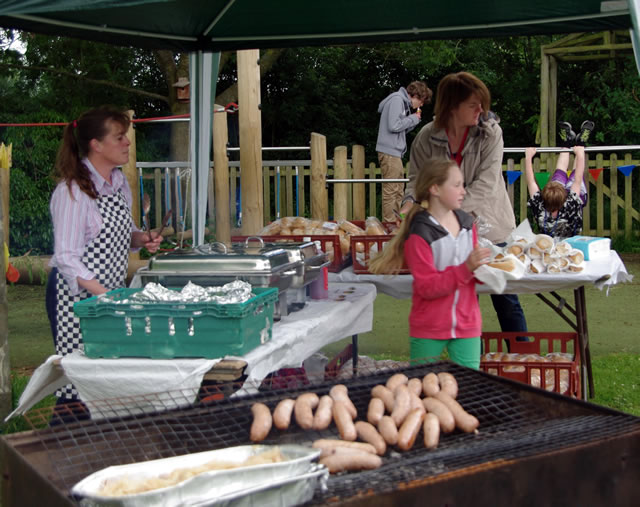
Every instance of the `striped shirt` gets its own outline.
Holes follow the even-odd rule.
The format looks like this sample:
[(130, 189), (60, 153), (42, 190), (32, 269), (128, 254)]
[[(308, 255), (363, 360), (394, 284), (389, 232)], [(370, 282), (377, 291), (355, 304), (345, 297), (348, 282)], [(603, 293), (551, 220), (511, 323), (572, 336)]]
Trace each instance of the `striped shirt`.
[[(75, 180), (71, 185), (72, 199), (66, 181), (62, 181), (57, 186), (52, 195), (50, 205), (54, 234), (54, 254), (49, 264), (50, 267), (56, 267), (67, 282), (73, 294), (80, 293), (77, 277), (87, 280), (95, 279), (95, 274), (82, 263), (82, 259), (86, 245), (97, 237), (102, 227), (102, 218), (99, 212), (96, 201), (80, 190)], [(110, 185), (96, 170), (87, 157), (81, 161), (89, 169), (91, 178), (95, 186), (97, 193), (101, 196), (114, 194), (121, 190), (130, 209), (132, 204), (132, 194), (126, 178), (121, 170), (113, 169)], [(132, 231), (139, 231), (135, 224), (132, 219)]]

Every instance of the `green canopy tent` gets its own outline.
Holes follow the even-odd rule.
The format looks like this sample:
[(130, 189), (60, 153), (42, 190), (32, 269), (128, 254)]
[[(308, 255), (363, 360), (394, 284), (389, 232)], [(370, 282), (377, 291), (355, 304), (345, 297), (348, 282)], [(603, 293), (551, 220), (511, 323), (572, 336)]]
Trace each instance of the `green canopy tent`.
[(47, 34), (74, 37), (116, 44), (190, 52), (191, 110), (191, 158), (193, 166), (192, 200), (195, 244), (204, 242), (204, 221), (206, 214), (206, 195), (211, 137), (211, 100), (215, 93), (219, 52), (226, 50), (431, 39), (516, 36), (637, 28), (638, 0), (607, 1), (591, 0), (487, 0), (417, 1), (403, 0), (278, 0), (269, 2), (264, 0), (3, 0), (0, 4), (0, 26)]

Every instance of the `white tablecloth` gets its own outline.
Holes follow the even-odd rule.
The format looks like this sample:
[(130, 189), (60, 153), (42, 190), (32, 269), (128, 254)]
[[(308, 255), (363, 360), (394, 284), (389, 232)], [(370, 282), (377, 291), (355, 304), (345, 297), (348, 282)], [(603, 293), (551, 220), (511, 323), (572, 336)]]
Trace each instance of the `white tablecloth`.
[[(17, 408), (7, 418), (24, 413), (36, 403), (61, 386), (71, 382), (75, 385), (82, 401), (86, 403), (95, 418), (136, 413), (152, 410), (173, 408), (191, 400), (179, 395), (151, 396), (142, 401), (141, 394), (178, 392), (196, 394), (204, 375), (221, 359), (176, 359), (170, 360), (133, 358), (111, 359), (91, 359), (79, 352), (64, 357), (52, 356), (36, 370), (21, 397)], [(325, 346), (346, 337), (371, 331), (373, 322), (373, 305), (377, 291), (373, 284), (330, 282), (327, 300), (309, 300), (304, 309), (290, 314), (274, 324), (271, 340), (239, 358), (247, 362), (247, 388), (259, 384), (269, 373), (284, 367), (299, 367), (305, 359)]]
[[(624, 265), (616, 251), (610, 251), (608, 257), (585, 262), (585, 270), (579, 273), (537, 274), (526, 273), (523, 278), (516, 280), (508, 280), (504, 293), (509, 294), (539, 293), (565, 289), (574, 289), (584, 285), (592, 284), (599, 289), (608, 288), (619, 283), (630, 281), (633, 276), (628, 274)], [(409, 275), (397, 275), (393, 276), (385, 275), (355, 274), (351, 266), (338, 273), (329, 273), (329, 280), (334, 282), (373, 283), (379, 292), (400, 299), (411, 298), (413, 277)], [(491, 293), (488, 288), (480, 284), (476, 286), (478, 293)]]

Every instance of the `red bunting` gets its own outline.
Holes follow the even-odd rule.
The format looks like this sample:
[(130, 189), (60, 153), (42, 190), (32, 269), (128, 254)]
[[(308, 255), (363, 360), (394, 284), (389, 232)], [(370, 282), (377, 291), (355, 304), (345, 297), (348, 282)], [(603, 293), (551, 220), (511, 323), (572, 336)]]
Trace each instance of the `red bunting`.
[(600, 174), (603, 170), (603, 168), (599, 168), (597, 169), (589, 169), (589, 172), (595, 181), (597, 181), (600, 175)]

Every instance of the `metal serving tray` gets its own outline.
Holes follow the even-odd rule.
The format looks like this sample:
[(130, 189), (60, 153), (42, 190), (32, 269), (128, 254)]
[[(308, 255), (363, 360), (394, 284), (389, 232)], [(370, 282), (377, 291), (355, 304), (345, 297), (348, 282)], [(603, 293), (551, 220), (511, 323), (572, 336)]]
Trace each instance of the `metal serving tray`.
[[(320, 455), (320, 450), (293, 444), (286, 444), (277, 446), (257, 445), (247, 445), (197, 453), (137, 463), (109, 467), (94, 473), (79, 482), (71, 489), (71, 493), (84, 507), (115, 506), (121, 507), (195, 505), (208, 505), (217, 498), (236, 499), (240, 498), (244, 492), (249, 493), (290, 479), (294, 479), (317, 470), (317, 466), (312, 462)], [(125, 478), (131, 481), (142, 481), (169, 474), (175, 470), (193, 468), (214, 461), (237, 463), (242, 463), (250, 457), (274, 448), (278, 446), (286, 461), (222, 470), (214, 470), (201, 473), (172, 486), (130, 495), (116, 496), (104, 496), (101, 491), (105, 483)]]
[(190, 250), (179, 250), (155, 256), (150, 260), (148, 269), (139, 272), (143, 284), (152, 281), (168, 287), (181, 287), (190, 281), (201, 286), (221, 285), (239, 279), (258, 287), (277, 287), (281, 292), (289, 288), (298, 269), (302, 265), (301, 261), (292, 262), (286, 250), (280, 247), (264, 248), (259, 251), (246, 251), (243, 244), (233, 244), (230, 248), (218, 243), (209, 245), (203, 245)]
[(312, 499), (316, 489), (326, 490), (329, 473), (328, 469), (322, 465), (314, 465), (309, 472), (303, 474), (276, 480), (270, 483), (254, 487), (250, 487), (241, 491), (211, 500), (186, 505), (185, 507), (286, 507), (304, 504)]
[(329, 266), (330, 262), (327, 254), (322, 252), (319, 247), (314, 241), (295, 242), (265, 242), (259, 237), (248, 237), (243, 244), (245, 252), (265, 251), (269, 251), (273, 249), (283, 249), (287, 252), (290, 262), (297, 264), (296, 273), (292, 278), (290, 289), (299, 289), (309, 284), (320, 276), (322, 268)]

